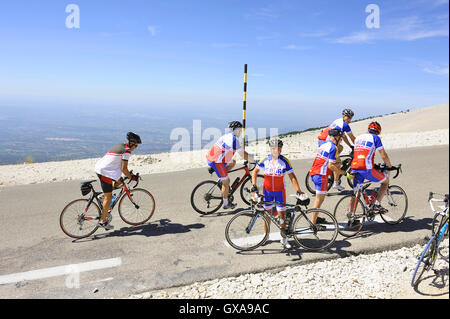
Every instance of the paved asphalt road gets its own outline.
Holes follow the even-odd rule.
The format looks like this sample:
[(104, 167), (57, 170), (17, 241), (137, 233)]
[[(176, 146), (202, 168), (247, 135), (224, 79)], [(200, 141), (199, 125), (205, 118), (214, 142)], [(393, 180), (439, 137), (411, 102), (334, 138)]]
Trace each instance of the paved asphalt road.
[[(119, 298), (147, 290), (192, 283), (198, 281), (235, 275), (242, 273), (261, 271), (267, 269), (372, 251), (380, 251), (420, 242), (428, 235), (432, 216), (427, 201), (428, 191), (448, 192), (449, 170), (449, 146), (389, 151), (393, 164), (402, 163), (403, 174), (391, 183), (401, 185), (409, 196), (409, 210), (403, 223), (393, 226), (380, 223), (368, 226), (363, 235), (352, 239), (344, 239), (341, 235), (329, 251), (316, 253), (295, 248), (288, 252), (282, 251), (280, 243), (274, 242), (252, 252), (240, 253), (224, 244), (224, 227), (234, 212), (222, 211), (209, 216), (200, 216), (191, 208), (189, 200), (191, 191), (196, 184), (211, 177), (205, 169), (194, 169), (185, 171), (144, 176), (141, 186), (150, 190), (156, 198), (157, 208), (151, 221), (145, 225), (134, 227), (125, 224), (119, 217), (116, 208), (113, 214), (114, 231), (99, 230), (92, 238), (75, 241), (65, 235), (59, 228), (59, 214), (66, 203), (80, 196), (78, 181), (9, 187), (0, 190), (0, 239), (0, 282), (6, 278), (20, 278), (18, 274), (33, 271), (39, 279), (0, 284), (0, 298)], [(312, 160), (296, 160), (291, 163), (304, 190), (304, 177), (311, 164)], [(333, 211), (334, 206), (341, 196), (332, 191), (325, 201), (323, 208)], [(67, 265), (89, 263), (84, 265), (89, 269), (78, 274), (66, 274)], [(293, 188), (289, 185), (288, 194), (293, 193)], [(243, 204), (239, 198), (240, 209)], [(102, 265), (99, 260), (106, 260)]]

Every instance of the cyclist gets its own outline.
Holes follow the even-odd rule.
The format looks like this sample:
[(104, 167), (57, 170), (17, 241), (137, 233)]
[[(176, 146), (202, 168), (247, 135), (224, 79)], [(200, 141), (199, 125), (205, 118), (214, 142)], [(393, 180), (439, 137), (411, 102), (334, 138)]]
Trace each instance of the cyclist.
[[(259, 190), (256, 185), (257, 177), (259, 170), (263, 171), (264, 175), (264, 184), (263, 189), (264, 201), (273, 201), (285, 203), (286, 201), (286, 197), (284, 177), (287, 173), (298, 195), (307, 198), (305, 194), (300, 189), (299, 184), (295, 175), (292, 167), (288, 159), (281, 154), (283, 143), (280, 139), (274, 138), (269, 141), (269, 145), (271, 150), (271, 154), (262, 159), (257, 165), (253, 171), (252, 176), (252, 185), (251, 193), (258, 193)], [(286, 206), (277, 203), (276, 209), (280, 217), (280, 224), (284, 230), (287, 225), (285, 224), (286, 214)], [(282, 236), (281, 243), (287, 249), (291, 248), (291, 246), (287, 241), (286, 236), (283, 236), (283, 229), (281, 232)], [(267, 211), (273, 209), (273, 204), (265, 204), (264, 207)]]
[[(341, 131), (346, 134), (343, 134), (342, 139), (352, 150), (354, 148), (346, 136), (348, 136), (354, 145), (355, 137), (353, 134), (349, 125), (355, 113), (350, 109), (344, 109), (342, 112), (342, 117), (332, 122), (328, 127), (321, 131), (318, 137), (318, 145), (319, 147), (324, 143), (330, 139), (329, 134), (328, 135), (330, 129), (337, 129)], [(340, 185), (340, 176), (342, 175), (335, 171), (333, 172), (334, 176), (334, 182), (332, 188), (342, 191), (346, 188)], [(337, 146), (336, 162), (335, 163), (336, 166), (341, 167), (341, 161), (338, 155), (343, 151), (343, 146), (339, 143)]]
[(238, 121), (231, 121), (227, 127), (232, 131), (219, 138), (217, 142), (212, 147), (206, 156), (208, 165), (215, 171), (222, 184), (223, 209), (234, 209), (237, 205), (234, 203), (228, 202), (228, 198), (230, 183), (228, 172), (230, 170), (235, 166), (236, 162), (233, 158), (234, 155), (237, 151), (241, 157), (248, 161), (254, 162), (253, 157), (243, 150), (239, 143), (238, 139), (241, 134), (243, 125)]
[(354, 185), (363, 183), (365, 179), (375, 182), (381, 183), (377, 196), (376, 201), (372, 204), (370, 208), (377, 211), (386, 211), (380, 204), (380, 203), (388, 188), (390, 179), (381, 172), (374, 168), (374, 156), (376, 151), (378, 151), (382, 159), (389, 169), (392, 167), (390, 160), (382, 144), (380, 137), (378, 136), (381, 132), (381, 125), (377, 122), (371, 122), (368, 127), (368, 132), (356, 137), (355, 144), (355, 148), (352, 162), (351, 164), (352, 174), (355, 174), (355, 178)]
[[(315, 186), (316, 196), (313, 208), (320, 208), (326, 196), (328, 187), (328, 177), (331, 173), (335, 173), (339, 175), (346, 174), (349, 179), (352, 176), (339, 168), (337, 161), (338, 146), (343, 136), (343, 131), (339, 129), (333, 128), (328, 131), (329, 140), (323, 143), (319, 148), (309, 174)], [(313, 213), (312, 221), (315, 222), (315, 217)]]
[(137, 148), (138, 144), (142, 143), (139, 135), (129, 131), (126, 136), (127, 140), (126, 143), (117, 144), (95, 164), (95, 171), (100, 180), (104, 198), (103, 201), (101, 218), (98, 225), (109, 231), (115, 227), (106, 222), (106, 218), (109, 210), (112, 199), (112, 194), (113, 188), (119, 187), (123, 182), (122, 173), (131, 180), (137, 180), (137, 176), (130, 173), (128, 169), (128, 161), (131, 155), (131, 152)]

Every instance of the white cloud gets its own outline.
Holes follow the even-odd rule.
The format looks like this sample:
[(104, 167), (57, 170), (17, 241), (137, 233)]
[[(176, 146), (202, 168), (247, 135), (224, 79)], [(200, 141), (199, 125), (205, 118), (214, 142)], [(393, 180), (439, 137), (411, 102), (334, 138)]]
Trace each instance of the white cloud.
[(313, 48), (310, 46), (301, 46), (293, 44), (292, 44), (282, 47), (283, 49), (288, 50), (300, 50), (298, 51), (304, 50), (308, 50)]
[(213, 43), (212, 46), (214, 48), (222, 49), (224, 48), (241, 47), (246, 47), (249, 45), (245, 43), (241, 43), (233, 42), (231, 43)]
[(345, 44), (374, 42), (376, 40), (388, 40), (411, 41), (428, 38), (437, 37), (449, 37), (448, 16), (437, 16), (431, 20), (425, 21), (415, 16), (405, 18), (397, 19), (395, 23), (383, 25), (382, 23), (380, 29), (373, 29), (366, 31), (353, 32), (352, 34), (335, 39), (331, 42)]
[(438, 75), (447, 76), (448, 78), (449, 74), (449, 68), (448, 66), (444, 67), (434, 66), (429, 66), (431, 67), (427, 67), (423, 68), (423, 71), (427, 73)]
[(160, 31), (158, 29), (160, 28), (156, 26), (148, 26), (148, 28), (147, 28), (149, 32), (150, 32), (153, 37), (157, 35), (156, 34)]

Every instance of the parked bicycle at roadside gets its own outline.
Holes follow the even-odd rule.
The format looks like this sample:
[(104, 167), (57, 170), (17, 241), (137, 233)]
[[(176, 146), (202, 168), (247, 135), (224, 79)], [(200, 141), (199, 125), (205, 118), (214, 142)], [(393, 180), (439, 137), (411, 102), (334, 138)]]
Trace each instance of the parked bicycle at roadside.
[[(408, 199), (405, 191), (400, 186), (394, 185), (389, 186), (381, 204), (387, 210), (381, 211), (372, 210), (371, 206), (376, 200), (379, 187), (370, 190), (368, 189), (372, 182), (365, 182), (357, 185), (354, 189), (354, 194), (345, 196), (339, 200), (334, 209), (334, 217), (338, 220), (339, 226), (339, 233), (346, 237), (352, 237), (359, 233), (367, 221), (373, 221), (378, 214), (384, 222), (392, 225), (400, 223), (405, 217), (408, 207)], [(401, 171), (401, 164), (390, 169), (385, 165), (377, 165), (374, 167), (387, 175), (389, 171), (397, 171), (393, 179), (397, 178)]]
[[(98, 180), (89, 180), (91, 181), (82, 182), (80, 187), (82, 195), (85, 196), (92, 192), (91, 196), (87, 199), (83, 198), (74, 200), (65, 206), (60, 215), (60, 226), (62, 230), (67, 236), (78, 239), (88, 237), (95, 233), (99, 227), (98, 223), (101, 215), (102, 199), (100, 199), (101, 192), (96, 192), (93, 187), (92, 183)], [(126, 223), (135, 226), (144, 224), (152, 217), (155, 210), (155, 201), (152, 195), (149, 191), (142, 188), (136, 188), (142, 178), (137, 174), (137, 180), (135, 185), (131, 189), (126, 185), (131, 183), (131, 179), (125, 184), (126, 177), (123, 184), (120, 187), (120, 192), (113, 195), (113, 200), (111, 203), (110, 210), (107, 216), (107, 222), (110, 222), (112, 218), (111, 212), (117, 204), (120, 218)]]
[[(443, 254), (440, 245), (445, 237), (448, 243), (449, 202), (449, 194), (443, 195), (444, 199), (437, 199), (432, 197), (435, 195), (442, 195), (430, 191), (428, 200), (432, 211), (435, 213), (432, 225), (432, 235), (420, 256), (412, 277), (411, 284), (413, 287), (418, 284), (423, 274), (433, 268), (437, 258), (438, 254), (448, 261), (448, 246), (447, 249), (447, 254)], [(445, 206), (440, 211), (436, 211), (432, 203), (437, 201), (444, 202)]]

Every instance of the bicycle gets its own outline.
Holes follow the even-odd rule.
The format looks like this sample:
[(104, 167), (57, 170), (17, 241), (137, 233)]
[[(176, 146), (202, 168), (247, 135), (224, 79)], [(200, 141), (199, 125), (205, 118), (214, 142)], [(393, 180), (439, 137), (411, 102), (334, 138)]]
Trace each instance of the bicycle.
[[(431, 208), (435, 215), (433, 219), (432, 235), (420, 256), (412, 277), (411, 286), (416, 286), (424, 272), (433, 269), (438, 254), (448, 261), (448, 256), (443, 256), (439, 247), (444, 237), (448, 237), (449, 207), (449, 194), (444, 195), (444, 199), (439, 200), (432, 197), (437, 193), (430, 192), (428, 200)], [(433, 206), (432, 201), (443, 201), (445, 205), (442, 210), (437, 212)], [(435, 229), (434, 227), (435, 223), (439, 226)]]
[[(291, 238), (293, 237), (296, 243), (303, 248), (315, 251), (326, 249), (335, 242), (338, 232), (338, 223), (332, 214), (322, 209), (307, 208), (308, 200), (305, 204), (295, 195), (290, 195), (297, 197), (297, 204), (292, 204), (276, 202), (266, 202), (262, 200), (263, 195), (259, 195), (256, 201), (252, 201), (251, 209), (240, 212), (231, 218), (225, 229), (225, 237), (230, 246), (241, 251), (247, 251), (252, 250), (266, 243), (270, 235), (270, 221), (280, 230), (283, 237)], [(272, 204), (284, 205), (290, 208), (286, 213), (286, 228), (283, 228), (277, 218), (272, 216), (271, 212), (263, 207), (263, 204)], [(312, 221), (313, 214), (317, 215), (315, 225)], [(305, 211), (300, 207), (305, 205)], [(300, 215), (295, 216), (296, 212)]]
[[(222, 190), (222, 183), (219, 178), (217, 181), (207, 180), (199, 183), (193, 190), (191, 194), (191, 204), (195, 211), (203, 215), (209, 215), (219, 210), (223, 203)], [(241, 178), (237, 177), (230, 188), (228, 199), (232, 203), (234, 199), (234, 194), (240, 187), (240, 196), (246, 205), (250, 205), (250, 198), (251, 194), (250, 190), (252, 185), (250, 172), (256, 167), (256, 163), (252, 163), (253, 167), (249, 168), (248, 161), (245, 161), (242, 167), (237, 168), (230, 171), (228, 173), (244, 170), (244, 174)], [(264, 175), (258, 173), (257, 178), (257, 186), (262, 188), (264, 181)], [(212, 168), (208, 168), (208, 172), (213, 175), (214, 171)]]
[[(342, 170), (350, 173), (351, 169), (351, 162), (353, 158), (353, 152), (351, 152), (351, 153), (339, 156), (341, 160), (342, 165), (341, 168)], [(305, 185), (308, 190), (311, 194), (315, 194), (316, 192), (314, 184), (310, 177), (310, 171), (307, 172), (305, 179)], [(334, 175), (332, 172), (328, 177), (328, 185), (327, 190), (330, 190), (334, 182)], [(353, 185), (351, 181), (347, 180), (350, 187), (353, 189)], [(339, 179), (339, 181), (342, 177), (342, 174)]]
[[(369, 181), (354, 186), (354, 194), (345, 196), (339, 200), (334, 209), (334, 215), (339, 224), (339, 233), (345, 237), (352, 237), (359, 233), (367, 221), (371, 222), (375, 219), (376, 215), (380, 215), (381, 219), (386, 223), (392, 225), (400, 223), (405, 217), (408, 207), (408, 199), (406, 193), (400, 186), (390, 184), (380, 204), (386, 209), (383, 211), (376, 211), (371, 208), (376, 199), (379, 189), (378, 187), (371, 190), (367, 188), (373, 183)], [(396, 171), (396, 175), (392, 178), (396, 179), (401, 171), (401, 163), (397, 166), (390, 169), (385, 165), (375, 165), (375, 169), (381, 170), (384, 174), (389, 175), (388, 171)]]
[[(62, 211), (60, 215), (60, 226), (63, 232), (68, 236), (77, 239), (85, 238), (94, 234), (99, 227), (98, 223), (101, 217), (103, 201), (98, 197), (104, 192), (96, 192), (92, 184), (98, 180), (89, 180), (81, 183), (81, 192), (84, 197), (92, 192), (91, 196), (87, 199), (77, 199), (67, 204)], [(117, 203), (119, 215), (125, 223), (135, 226), (144, 224), (152, 217), (155, 210), (155, 201), (152, 194), (148, 191), (142, 188), (137, 188), (140, 178), (138, 172), (136, 184), (130, 190), (125, 183), (126, 177), (120, 188), (120, 192), (117, 196), (114, 194), (107, 217), (108, 224), (112, 219), (111, 212)], [(131, 180), (127, 183), (131, 184)]]

